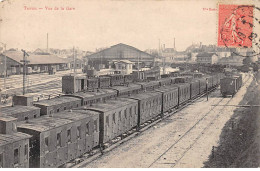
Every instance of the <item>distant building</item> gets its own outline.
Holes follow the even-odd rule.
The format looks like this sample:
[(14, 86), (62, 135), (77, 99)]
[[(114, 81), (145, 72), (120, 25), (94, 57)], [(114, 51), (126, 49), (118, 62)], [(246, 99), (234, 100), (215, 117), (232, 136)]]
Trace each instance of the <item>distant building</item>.
[[(62, 58), (60, 58), (55, 55), (41, 55), (29, 54), (30, 56), (26, 59), (30, 61), (27, 65), (28, 69), (27, 73), (31, 73), (35, 72), (39, 73), (40, 72), (47, 72), (52, 68), (56, 68), (54, 69), (58, 71), (60, 70), (64, 70), (68, 69), (67, 62)], [(0, 74), (3, 75), (4, 71), (4, 65), (5, 55), (6, 57), (6, 63), (7, 75), (18, 74), (24, 73), (23, 72), (23, 63), (20, 61), (23, 60), (23, 52), (19, 51), (7, 51), (3, 53), (5, 54), (0, 54), (0, 61), (1, 67)]]
[(218, 57), (216, 53), (209, 53), (206, 52), (202, 53), (198, 53), (197, 58), (197, 63), (204, 64), (214, 64), (218, 62)]
[(124, 44), (120, 43), (120, 44), (115, 45), (108, 48), (92, 54), (86, 57), (88, 60), (88, 65), (98, 70), (100, 69), (100, 66), (105, 65), (105, 68), (109, 68), (109, 61), (116, 60), (128, 60), (134, 63), (134, 67), (136, 67), (139, 60), (141, 67), (148, 66), (152, 66), (154, 62), (155, 57), (149, 54), (134, 47)]
[(237, 66), (242, 66), (243, 64), (243, 59), (246, 57), (236, 56), (232, 56), (230, 57), (226, 57), (219, 59), (218, 64), (224, 65)]
[(127, 74), (131, 74), (132, 72), (133, 62), (132, 62), (128, 60), (118, 60), (120, 61), (116, 61), (114, 62), (115, 66), (115, 71), (120, 71), (120, 73), (125, 75)]

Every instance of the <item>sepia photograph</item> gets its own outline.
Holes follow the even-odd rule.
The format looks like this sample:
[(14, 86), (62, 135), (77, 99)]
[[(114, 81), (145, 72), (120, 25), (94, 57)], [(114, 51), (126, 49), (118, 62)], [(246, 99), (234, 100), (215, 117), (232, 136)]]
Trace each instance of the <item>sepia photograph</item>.
[(260, 0), (76, 0), (0, 0), (0, 168), (158, 168), (260, 168)]

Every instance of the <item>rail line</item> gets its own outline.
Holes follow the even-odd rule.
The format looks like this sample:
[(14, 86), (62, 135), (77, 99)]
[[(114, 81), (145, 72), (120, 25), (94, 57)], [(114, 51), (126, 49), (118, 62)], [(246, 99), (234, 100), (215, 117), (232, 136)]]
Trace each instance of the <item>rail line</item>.
[[(189, 100), (185, 103), (181, 104), (176, 110), (176, 108), (172, 108), (172, 112), (166, 112), (163, 117), (158, 116), (146, 122), (142, 125), (141, 126), (140, 130), (138, 132), (135, 127), (132, 130), (128, 131), (128, 135), (126, 132), (120, 140), (119, 141), (117, 137), (116, 139), (118, 140), (112, 140), (112, 143), (107, 146), (104, 150), (104, 151), (108, 152), (122, 144), (126, 141), (127, 141), (138, 135), (142, 132), (150, 128), (156, 124), (169, 117), (191, 104), (193, 104), (193, 102), (199, 99), (207, 94), (207, 92), (203, 92), (203, 93), (199, 95), (194, 98)], [(97, 157), (100, 157), (104, 152), (99, 151), (94, 149), (95, 153), (94, 154), (91, 152), (89, 153), (92, 153), (90, 157), (85, 158), (84, 160), (92, 160), (83, 164), (85, 166), (97, 158), (92, 159), (88, 159), (92, 157), (92, 156), (99, 155), (101, 155)], [(75, 160), (80, 160), (80, 158), (77, 158), (67, 163), (76, 163), (76, 164), (68, 167), (78, 167), (76, 166), (82, 162), (77, 163)], [(208, 89), (208, 93), (212, 92), (216, 90), (218, 86), (216, 86), (209, 90)], [(113, 148), (109, 150), (105, 150), (110, 147), (113, 146)], [(128, 139), (126, 138), (131, 137)], [(119, 143), (118, 144), (118, 145), (115, 144)], [(121, 142), (122, 140), (123, 142)], [(128, 140), (125, 140), (126, 139)]]
[[(222, 97), (220, 101), (209, 111), (200, 119), (187, 131), (186, 131), (184, 135), (173, 144), (163, 153), (147, 167), (151, 167), (163, 156), (178, 143), (192, 130), (207, 116), (222, 102), (225, 98)], [(177, 159), (175, 163), (162, 163), (165, 164), (170, 164), (174, 165), (170, 167), (172, 167), (176, 166), (176, 165), (194, 145), (197, 141), (204, 133), (206, 129), (210, 127), (219, 116), (220, 114), (220, 112), (218, 112), (218, 113), (214, 118), (202, 131), (194, 141), (184, 152), (178, 160)], [(226, 106), (233, 98), (230, 98), (226, 103), (222, 109), (223, 110)], [(246, 74), (246, 77), (248, 77), (246, 81), (244, 81), (243, 86), (244, 86), (246, 82), (250, 79), (250, 75), (249, 78)]]

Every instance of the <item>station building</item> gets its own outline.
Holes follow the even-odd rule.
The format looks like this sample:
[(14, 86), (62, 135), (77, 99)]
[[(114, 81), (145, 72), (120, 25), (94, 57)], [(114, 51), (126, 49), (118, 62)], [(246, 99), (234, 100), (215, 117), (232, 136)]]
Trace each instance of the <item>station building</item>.
[(129, 45), (128, 45), (120, 43), (119, 44), (112, 46), (111, 47), (92, 54), (86, 57), (88, 60), (88, 65), (98, 70), (101, 69), (105, 68), (109, 68), (110, 64), (111, 61), (116, 60), (128, 60), (134, 63), (133, 67), (136, 68), (139, 61), (139, 67), (152, 66), (154, 63), (155, 57), (147, 53)]

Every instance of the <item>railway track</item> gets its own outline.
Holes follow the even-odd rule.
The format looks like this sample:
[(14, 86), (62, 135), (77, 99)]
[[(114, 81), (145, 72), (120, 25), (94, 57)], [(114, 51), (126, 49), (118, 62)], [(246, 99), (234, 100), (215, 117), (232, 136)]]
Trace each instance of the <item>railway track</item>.
[[(164, 164), (171, 165), (171, 167), (175, 167), (181, 160), (186, 154), (194, 145), (199, 139), (214, 122), (215, 122), (222, 112), (228, 105), (232, 100), (233, 98), (228, 99), (226, 103), (221, 105), (223, 107), (220, 109), (218, 109), (219, 113), (218, 111), (216, 115), (214, 112), (214, 110), (219, 107), (220, 103), (224, 101), (222, 100), (226, 100), (227, 99), (222, 97), (218, 103), (211, 109), (200, 119), (187, 131), (186, 131), (184, 135), (173, 144), (163, 153), (155, 160), (148, 166), (149, 168), (157, 164), (162, 165), (160, 164)], [(213, 118), (207, 125), (206, 123), (206, 127), (204, 127), (200, 133), (193, 141), (188, 148), (184, 149), (184, 150), (178, 158), (176, 159), (171, 158), (171, 161), (175, 160), (174, 161), (174, 163), (167, 163), (163, 162), (159, 163), (157, 162), (160, 161), (165, 154), (178, 144), (182, 144), (182, 142), (181, 141), (191, 133), (194, 128), (200, 124), (203, 125), (202, 121), (205, 120), (208, 115), (210, 117), (208, 118)], [(251, 78), (246, 75), (246, 77), (248, 77), (246, 81), (242, 82), (244, 87), (245, 83)], [(246, 79), (245, 77), (244, 81)], [(210, 115), (213, 114), (213, 116)]]
[[(204, 127), (198, 136), (197, 135), (188, 148), (184, 148), (184, 150), (176, 160), (175, 163), (165, 163), (163, 164), (173, 165), (170, 167), (172, 167), (176, 166), (186, 154), (196, 143), (204, 133), (214, 122), (220, 116), (221, 112), (215, 113), (214, 114), (214, 109), (215, 109), (220, 106), (223, 108), (219, 110), (221, 111), (222, 110), (229, 104), (232, 99), (225, 98), (221, 97), (221, 99), (216, 99), (220, 101), (218, 101), (216, 106), (214, 107), (209, 111), (193, 125), (191, 126), (185, 134), (175, 141), (175, 143), (168, 148), (168, 149), (152, 162), (149, 166), (150, 167), (154, 166), (162, 157), (165, 154), (172, 148), (177, 144), (182, 142), (182, 140), (190, 134), (195, 127), (203, 123), (201, 122), (207, 118), (214, 118), (207, 122), (206, 127)], [(137, 136), (142, 132), (152, 127), (161, 121), (171, 116), (175, 113), (181, 110), (189, 105), (193, 104), (193, 102), (206, 95), (206, 91), (205, 93), (190, 101), (169, 113), (166, 113), (164, 117), (162, 118), (158, 117), (151, 120), (145, 123), (138, 133), (136, 130), (131, 130), (130, 133), (129, 133), (125, 135), (126, 137), (115, 140), (115, 143), (112, 143), (107, 146), (107, 149), (104, 150), (105, 152), (106, 153), (117, 147), (127, 141)], [(63, 167), (71, 167), (75, 168), (79, 167), (83, 167), (87, 165), (98, 158), (102, 156), (102, 153), (97, 149), (95, 149), (94, 152), (90, 152), (90, 155), (86, 155), (80, 158), (78, 158), (66, 164), (68, 164), (69, 165)], [(244, 80), (243, 85), (249, 80), (248, 75), (245, 76), (243, 80)], [(216, 87), (210, 91), (211, 92), (216, 90)], [(224, 104), (220, 104), (223, 103), (224, 101)]]

